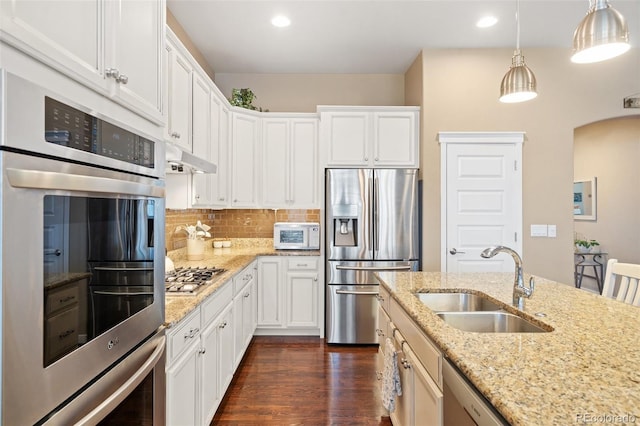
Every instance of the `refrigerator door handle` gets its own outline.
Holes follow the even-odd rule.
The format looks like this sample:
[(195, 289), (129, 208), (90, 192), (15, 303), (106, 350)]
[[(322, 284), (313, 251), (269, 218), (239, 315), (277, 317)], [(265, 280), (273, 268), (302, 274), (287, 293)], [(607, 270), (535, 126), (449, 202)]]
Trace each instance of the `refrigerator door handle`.
[(370, 205), (369, 220), (369, 240), (371, 243), (371, 249), (374, 259), (376, 254), (377, 249), (377, 245), (374, 239), (375, 237), (375, 231), (374, 226), (376, 214), (375, 210), (376, 208), (374, 198), (374, 187), (373, 178), (370, 177), (368, 180), (368, 196)]
[(351, 295), (379, 295), (379, 292), (378, 292), (368, 291), (370, 292), (364, 291), (360, 292), (356, 291), (338, 290), (336, 290), (336, 294)]
[(394, 271), (411, 270), (411, 265), (389, 266), (378, 266), (380, 267), (372, 266), (345, 266), (339, 265), (335, 267), (338, 270), (345, 270), (368, 271)]
[(379, 236), (380, 232), (379, 217), (379, 205), (380, 201), (379, 194), (379, 181), (377, 177), (374, 177), (374, 194), (373, 215), (374, 219), (375, 229), (373, 229), (374, 235), (374, 249), (377, 258), (377, 252), (379, 248)]

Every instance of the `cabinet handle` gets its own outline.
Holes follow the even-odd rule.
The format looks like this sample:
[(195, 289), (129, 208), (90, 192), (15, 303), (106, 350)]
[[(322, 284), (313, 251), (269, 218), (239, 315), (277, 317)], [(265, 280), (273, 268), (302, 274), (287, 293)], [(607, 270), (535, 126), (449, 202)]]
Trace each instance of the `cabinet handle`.
[(118, 75), (120, 76), (115, 77), (116, 81), (121, 84), (126, 85), (128, 82), (128, 76), (127, 76), (123, 74)]
[(180, 134), (177, 132), (172, 132), (170, 136), (174, 138), (178, 139), (180, 138)]
[(189, 330), (189, 333), (184, 335), (184, 339), (190, 339), (195, 337), (199, 331), (199, 328), (194, 328)]
[(206, 353), (206, 349), (204, 348), (201, 349), (197, 352), (201, 355), (205, 354)]
[(406, 359), (402, 359), (401, 362), (404, 368), (406, 369), (410, 369), (411, 367), (411, 366), (410, 362)]
[(225, 320), (224, 322), (219, 325), (219, 329), (220, 327), (221, 329), (226, 327), (227, 323)]
[(368, 157), (366, 155), (364, 158), (364, 161), (368, 161)]
[(220, 197), (219, 200), (219, 201), (223, 201), (226, 199), (224, 197)]
[(200, 195), (198, 194), (196, 194), (195, 197), (196, 200), (199, 200), (200, 199)]
[(246, 293), (244, 296), (244, 298), (248, 298), (250, 295), (250, 293)]
[(376, 299), (381, 303), (383, 303), (385, 299), (381, 296), (378, 294), (377, 296), (376, 294)]
[(70, 329), (63, 332), (58, 335), (59, 340), (62, 340), (71, 335), (75, 332), (75, 329)]
[(378, 162), (380, 160), (378, 159), (380, 158), (376, 157), (375, 156), (374, 161)]
[(120, 76), (120, 73), (118, 69), (114, 68), (109, 68), (105, 69), (105, 76), (109, 78), (113, 78), (117, 81)]
[(59, 303), (65, 303), (75, 299), (75, 296), (67, 296), (67, 297), (60, 299), (59, 298)]

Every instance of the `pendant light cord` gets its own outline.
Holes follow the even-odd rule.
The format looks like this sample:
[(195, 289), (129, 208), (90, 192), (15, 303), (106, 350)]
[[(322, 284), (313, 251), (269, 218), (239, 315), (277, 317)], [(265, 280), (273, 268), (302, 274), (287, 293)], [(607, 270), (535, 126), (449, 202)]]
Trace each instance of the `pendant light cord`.
[(520, 13), (519, 6), (519, 0), (516, 0), (516, 46), (516, 50), (519, 54), (520, 50), (520, 26), (519, 17)]

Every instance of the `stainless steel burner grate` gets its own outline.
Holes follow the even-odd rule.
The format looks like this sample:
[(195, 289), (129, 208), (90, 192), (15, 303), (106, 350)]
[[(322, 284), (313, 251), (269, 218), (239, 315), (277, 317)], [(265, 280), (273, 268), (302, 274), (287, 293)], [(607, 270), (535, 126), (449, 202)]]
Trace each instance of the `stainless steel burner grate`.
[(165, 289), (167, 294), (176, 294), (195, 295), (200, 288), (214, 281), (216, 276), (227, 270), (219, 268), (208, 268), (202, 267), (194, 268), (190, 267), (188, 268), (177, 268), (172, 272), (165, 274)]

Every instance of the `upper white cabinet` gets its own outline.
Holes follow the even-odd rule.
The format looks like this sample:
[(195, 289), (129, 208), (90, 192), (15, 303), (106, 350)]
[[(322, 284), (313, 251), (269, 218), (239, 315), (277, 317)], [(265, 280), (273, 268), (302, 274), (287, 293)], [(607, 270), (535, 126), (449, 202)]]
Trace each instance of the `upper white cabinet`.
[(321, 122), (320, 135), (320, 143), (326, 156), (326, 167), (374, 167), (415, 168), (419, 167), (419, 107), (336, 107), (318, 107)]
[[(212, 122), (211, 95), (212, 91), (208, 80), (202, 77), (197, 73), (193, 73), (193, 79), (192, 102), (192, 140), (193, 154), (210, 162), (213, 148), (212, 132), (211, 130), (212, 124), (217, 124)], [(192, 174), (193, 196), (192, 207), (204, 206), (209, 206), (212, 202), (211, 174)]]
[(289, 115), (276, 118), (274, 117), (263, 118), (263, 132), (262, 145), (263, 149), (262, 174), (262, 206), (266, 208), (316, 208), (320, 205), (318, 185), (319, 178), (318, 169), (318, 121), (315, 115), (307, 115), (299, 114), (294, 117)]
[(188, 152), (192, 152), (192, 136), (191, 132), (192, 118), (192, 88), (193, 66), (181, 50), (181, 45), (169, 29), (167, 29), (167, 41), (166, 45), (167, 63), (167, 118), (165, 139), (178, 145)]
[(215, 88), (212, 92), (211, 107), (211, 125), (212, 137), (211, 160), (217, 167), (217, 173), (208, 175), (211, 181), (211, 203), (212, 207), (227, 207), (230, 202), (229, 198), (230, 184), (229, 149), (230, 139), (229, 135), (230, 121), (231, 114), (227, 101)]
[(254, 208), (259, 206), (258, 193), (258, 181), (260, 174), (260, 136), (261, 132), (260, 119), (258, 113), (244, 112), (234, 110), (231, 114), (232, 118), (232, 159), (231, 168), (232, 182), (231, 186), (232, 194), (231, 206), (235, 208)]
[(164, 124), (162, 105), (163, 69), (162, 53), (164, 42), (165, 2), (153, 0), (75, 1), (49, 1), (15, 0), (0, 2), (0, 38), (8, 43), (96, 91), (114, 100), (156, 124)]

